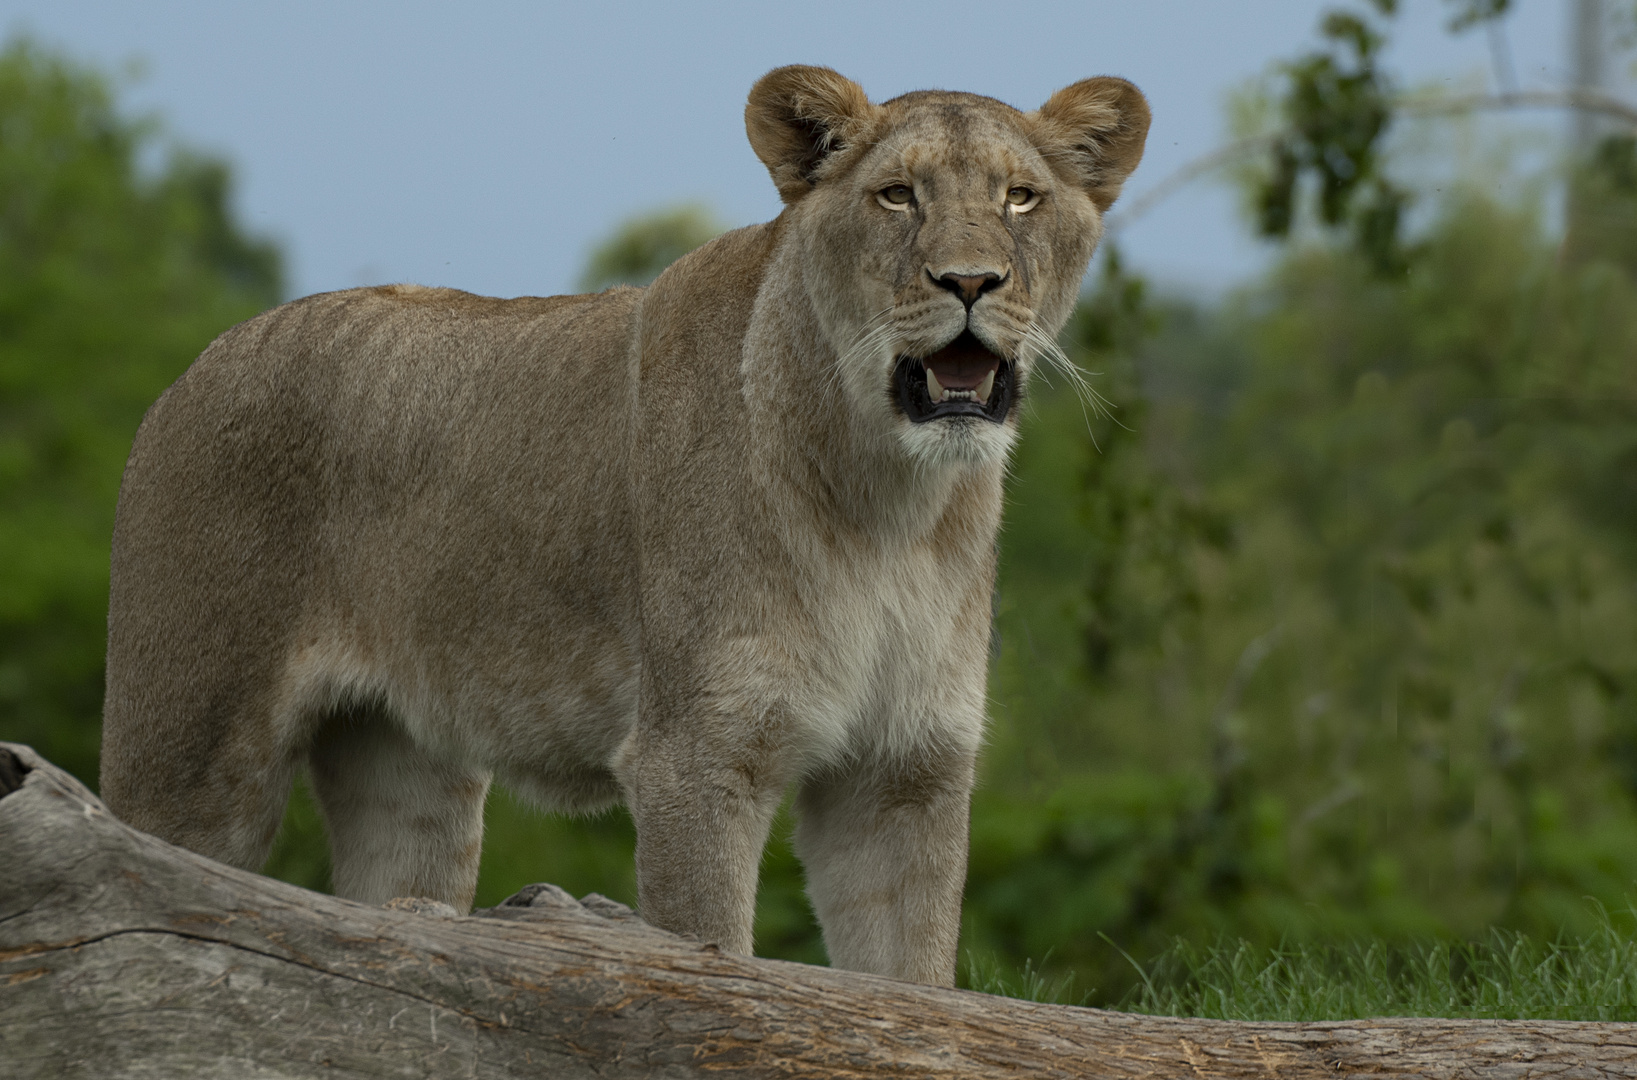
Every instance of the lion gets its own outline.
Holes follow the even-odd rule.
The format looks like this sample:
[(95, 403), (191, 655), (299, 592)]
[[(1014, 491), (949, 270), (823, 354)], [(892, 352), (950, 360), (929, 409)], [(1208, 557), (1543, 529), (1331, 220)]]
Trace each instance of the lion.
[(760, 853), (785, 792), (794, 787), (795, 845), (832, 965), (925, 983), (953, 984), (975, 762), (984, 731), (989, 626), (1004, 469), (1032, 371), (1055, 350), (1110, 205), (1141, 157), (1150, 111), (1134, 85), (1108, 76), (1074, 83), (1028, 114), (978, 95), (928, 90), (873, 104), (857, 84), (824, 67), (774, 69), (751, 89), (745, 126), (785, 205), (775, 220), (728, 233), (680, 259), (646, 288), (509, 301), (414, 285), (354, 289), (295, 300), (224, 332), (151, 408), (137, 433), (119, 494), (113, 549), (101, 788), (109, 807), (131, 824), (212, 858), (254, 871), (267, 859), (297, 768), (307, 767), (331, 840), (335, 892), (371, 904), (417, 895), (469, 910), (477, 881), (484, 801), (492, 778), (552, 810), (585, 813), (623, 800), (634, 820), (640, 914), (652, 924), (749, 955)]

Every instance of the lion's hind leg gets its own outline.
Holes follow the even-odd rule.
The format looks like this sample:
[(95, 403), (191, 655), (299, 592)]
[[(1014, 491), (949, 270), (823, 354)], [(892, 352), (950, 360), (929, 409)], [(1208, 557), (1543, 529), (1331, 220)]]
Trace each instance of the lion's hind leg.
[(214, 748), (215, 753), (197, 752), (186, 744), (178, 751), (142, 759), (105, 752), (100, 787), (110, 809), (129, 825), (206, 857), (252, 872), (262, 870), (284, 815), (296, 767), (295, 761), (257, 746)]
[(120, 633), (117, 621), (108, 649), (108, 692), (105, 698), (100, 790), (110, 810), (134, 827), (212, 859), (250, 871), (261, 871), (283, 817), (300, 752), (280, 735), (284, 728), (276, 700), (265, 688), (276, 680), (251, 649), (237, 655), (187, 637), (190, 626), (151, 634)]
[(309, 752), (313, 783), (328, 829), (332, 854), (333, 889), (336, 895), (376, 905), (402, 895), (442, 900), (463, 912), (469, 909), (476, 889), (483, 828), (483, 810), (491, 773), (449, 760), (418, 745), (382, 704), (364, 704), (336, 713), (320, 728)]

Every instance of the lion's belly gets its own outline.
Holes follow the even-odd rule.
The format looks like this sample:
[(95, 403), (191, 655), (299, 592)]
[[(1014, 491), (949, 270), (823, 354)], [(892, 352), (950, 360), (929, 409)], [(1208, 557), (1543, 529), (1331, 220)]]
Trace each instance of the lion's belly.
[[(611, 765), (637, 722), (642, 661), (633, 566), (605, 548), (595, 567), (580, 565), (581, 576), (523, 576), (513, 588), (486, 587), (481, 574), (442, 575), (400, 558), (352, 579), (369, 585), (310, 618), (289, 666), (292, 691), (312, 701), (372, 698), (382, 701), (418, 743), (447, 756), (495, 770), (505, 784), (547, 807), (573, 811), (599, 808), (621, 797)], [(781, 623), (723, 648), (709, 677), (713, 699), (738, 701), (746, 722), (774, 710), (787, 718), (773, 770), (793, 779), (850, 759), (875, 760), (911, 755), (926, 747), (977, 749), (984, 723), (988, 616), (987, 582), (952, 590), (924, 558), (902, 555), (869, 563), (851, 562), (802, 607), (810, 616), (800, 625)]]
[(593, 810), (617, 800), (619, 790), (607, 763), (635, 720), (640, 669), (634, 621), (619, 619), (618, 595), (611, 595), (603, 618), (574, 617), (552, 598), (550, 588), (468, 594), (466, 607), (488, 613), (485, 625), (473, 625), (451, 615), (435, 618), (439, 589), (405, 575), (362, 602), (314, 605), (293, 645), (286, 668), (286, 698), (292, 720), (345, 713), (355, 704), (378, 703), (421, 746), (443, 757), (495, 771), (507, 785), (547, 807), (569, 811)]

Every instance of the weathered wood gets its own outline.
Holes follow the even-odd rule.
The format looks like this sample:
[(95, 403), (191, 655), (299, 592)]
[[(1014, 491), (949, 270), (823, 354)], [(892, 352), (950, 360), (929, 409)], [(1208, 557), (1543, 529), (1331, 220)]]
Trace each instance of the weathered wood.
[(604, 1077), (1255, 1077), (1261, 1080), (1342, 1075), (1637, 1077), (1637, 1024), (1399, 1019), (1315, 1024), (1247, 1023), (1168, 1019), (1022, 1002), (721, 953), (715, 946), (656, 931), (611, 901), (575, 901), (549, 885), (533, 887), (485, 915), (455, 917), (425, 903), (375, 908), (320, 895), (214, 863), (124, 826), (73, 779), (22, 746), (0, 743), (0, 1077)]

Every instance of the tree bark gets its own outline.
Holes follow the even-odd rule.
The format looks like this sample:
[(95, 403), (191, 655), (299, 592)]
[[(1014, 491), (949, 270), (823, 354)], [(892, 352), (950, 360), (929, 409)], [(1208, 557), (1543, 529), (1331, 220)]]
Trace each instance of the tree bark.
[(577, 901), (551, 886), (532, 886), (495, 909), (464, 918), (428, 901), (375, 908), (314, 893), (213, 862), (122, 825), (80, 784), (21, 745), (0, 744), (0, 1077), (696, 1077), (1257, 1077), (1261, 1080), (1346, 1075), (1637, 1077), (1637, 1024), (1403, 1019), (1297, 1024), (1168, 1019), (1018, 1001), (723, 953), (716, 946), (658, 931), (610, 900)]

